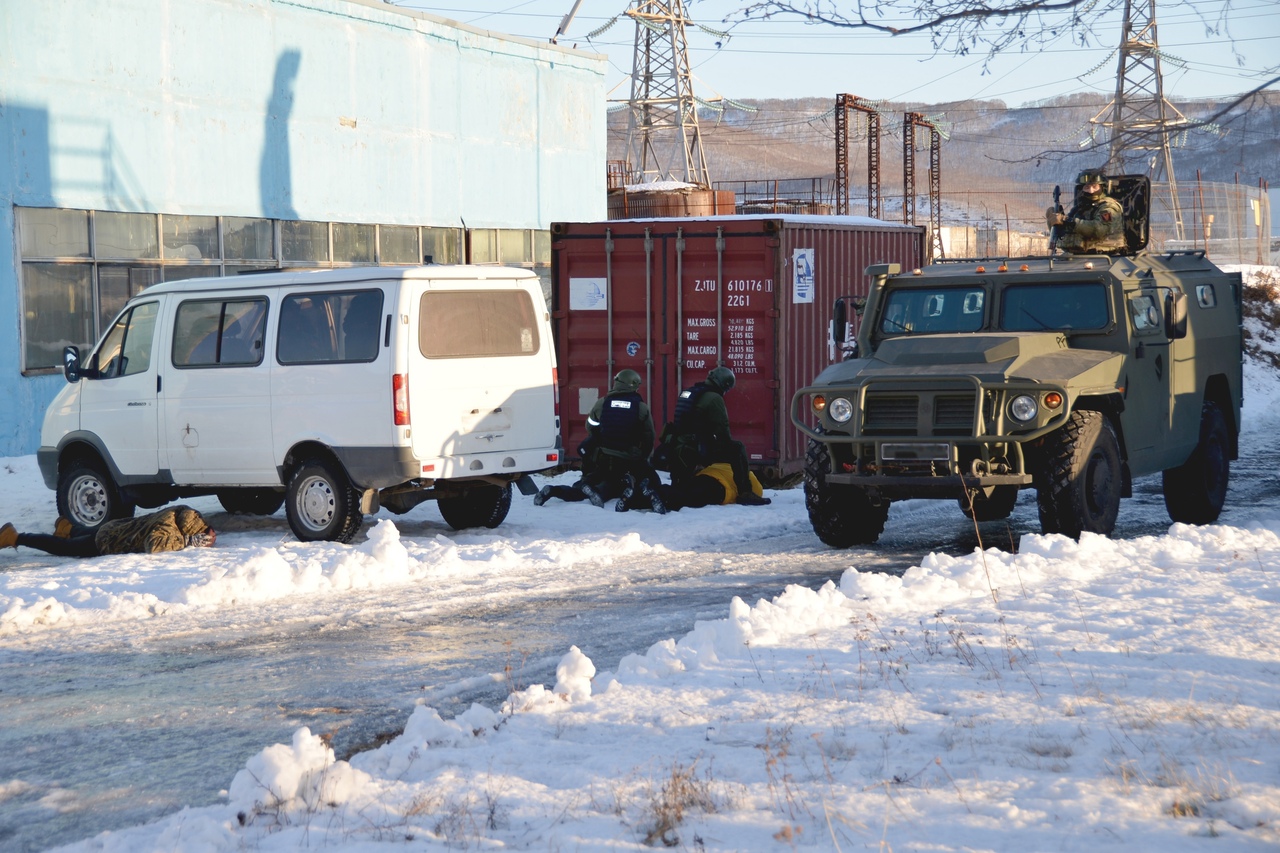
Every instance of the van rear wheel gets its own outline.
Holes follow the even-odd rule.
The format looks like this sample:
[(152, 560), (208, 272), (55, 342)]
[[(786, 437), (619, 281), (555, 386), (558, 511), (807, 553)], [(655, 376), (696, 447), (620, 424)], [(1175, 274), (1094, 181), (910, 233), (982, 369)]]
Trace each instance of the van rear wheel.
[(102, 466), (92, 462), (80, 461), (70, 465), (60, 475), (56, 498), (57, 507), (60, 515), (79, 527), (94, 530), (109, 520), (133, 517), (135, 505), (125, 500), (115, 482)]
[(345, 473), (336, 463), (318, 459), (309, 459), (302, 463), (295, 471), (288, 484), (285, 503), (286, 513), (291, 529), (300, 541), (333, 541), (348, 543), (353, 539), (360, 526), (362, 519), (358, 496)]
[(507, 515), (511, 506), (512, 496), (510, 483), (501, 487), (490, 485), (472, 487), (456, 497), (442, 497), (437, 500), (439, 510), (445, 521), (456, 530), (460, 530), (477, 527), (495, 528), (500, 525)]

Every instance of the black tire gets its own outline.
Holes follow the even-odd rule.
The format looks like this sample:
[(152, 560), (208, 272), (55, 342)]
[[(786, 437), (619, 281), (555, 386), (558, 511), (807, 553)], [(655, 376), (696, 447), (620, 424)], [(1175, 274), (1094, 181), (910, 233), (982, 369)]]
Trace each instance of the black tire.
[(495, 528), (500, 525), (507, 515), (511, 507), (512, 495), (510, 483), (503, 486), (486, 485), (469, 488), (459, 496), (438, 498), (437, 502), (439, 510), (445, 521), (455, 530), (461, 530), (477, 527)]
[(1066, 424), (1050, 436), (1045, 463), (1036, 485), (1041, 528), (1044, 533), (1060, 533), (1077, 539), (1083, 531), (1109, 535), (1115, 527), (1123, 485), (1123, 474), (1118, 440), (1109, 419), (1102, 412), (1079, 410), (1072, 413)]
[(57, 507), (60, 515), (79, 527), (95, 530), (107, 521), (132, 517), (136, 506), (124, 497), (112, 478), (98, 462), (78, 461), (70, 464), (60, 473), (56, 498)]
[(1230, 436), (1226, 418), (1216, 402), (1207, 401), (1203, 404), (1199, 441), (1193, 453), (1183, 465), (1163, 472), (1163, 489), (1166, 507), (1172, 521), (1198, 525), (1213, 523), (1217, 520), (1225, 503), (1230, 473)]
[(973, 495), (971, 509), (968, 497), (958, 497), (957, 503), (966, 517), (979, 522), (997, 521), (1007, 518), (1013, 510), (1018, 499), (1019, 489), (1014, 486), (999, 486), (994, 488), (990, 497), (986, 497), (981, 491)]
[(826, 445), (811, 438), (808, 446), (804, 476), (805, 502), (811, 524), (817, 536), (823, 543), (835, 548), (842, 548), (875, 543), (883, 530), (888, 517), (889, 501), (872, 501), (863, 489), (850, 486), (834, 486), (826, 484), (826, 476), (830, 469), (830, 456)]
[(294, 534), (301, 541), (333, 541), (347, 543), (353, 539), (362, 521), (358, 495), (343, 470), (335, 463), (319, 459), (308, 459), (296, 468), (287, 487), (285, 505), (287, 518)]
[(216, 493), (218, 500), (228, 513), (267, 516), (274, 514), (284, 503), (285, 491), (265, 488), (239, 488), (221, 490)]

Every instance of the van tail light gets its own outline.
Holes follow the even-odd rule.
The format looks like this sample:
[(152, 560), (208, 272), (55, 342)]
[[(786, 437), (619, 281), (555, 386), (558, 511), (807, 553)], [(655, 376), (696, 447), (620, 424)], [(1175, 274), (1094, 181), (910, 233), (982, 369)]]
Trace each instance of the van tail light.
[(407, 374), (393, 374), (393, 398), (394, 424), (398, 426), (410, 426), (408, 379)]
[(552, 367), (552, 383), (554, 391), (554, 411), (555, 417), (559, 418), (560, 414), (560, 393), (558, 381), (558, 367)]

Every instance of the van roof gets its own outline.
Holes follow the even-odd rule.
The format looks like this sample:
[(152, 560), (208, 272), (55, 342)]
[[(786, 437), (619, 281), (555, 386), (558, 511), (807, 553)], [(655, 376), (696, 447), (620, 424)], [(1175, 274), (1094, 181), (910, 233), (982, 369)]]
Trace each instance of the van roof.
[(454, 280), (491, 281), (536, 280), (536, 274), (529, 269), (502, 266), (450, 265), (353, 267), (326, 269), (286, 270), (233, 276), (186, 279), (155, 284), (145, 289), (146, 294), (286, 286), (298, 284), (319, 285), (395, 280)]

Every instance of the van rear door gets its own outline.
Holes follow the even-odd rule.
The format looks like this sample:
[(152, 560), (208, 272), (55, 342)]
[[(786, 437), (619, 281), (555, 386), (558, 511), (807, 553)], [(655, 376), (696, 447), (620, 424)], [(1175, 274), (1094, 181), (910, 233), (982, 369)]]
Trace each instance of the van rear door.
[(416, 330), (411, 329), (409, 352), (409, 386), (413, 449), (420, 459), (468, 457), (446, 475), (463, 476), (472, 471), (496, 474), (508, 473), (474, 458), (481, 454), (505, 454), (556, 447), (555, 390), (552, 384), (554, 355), (540, 293), (535, 297), (536, 279), (489, 281), (432, 281), (415, 296)]

